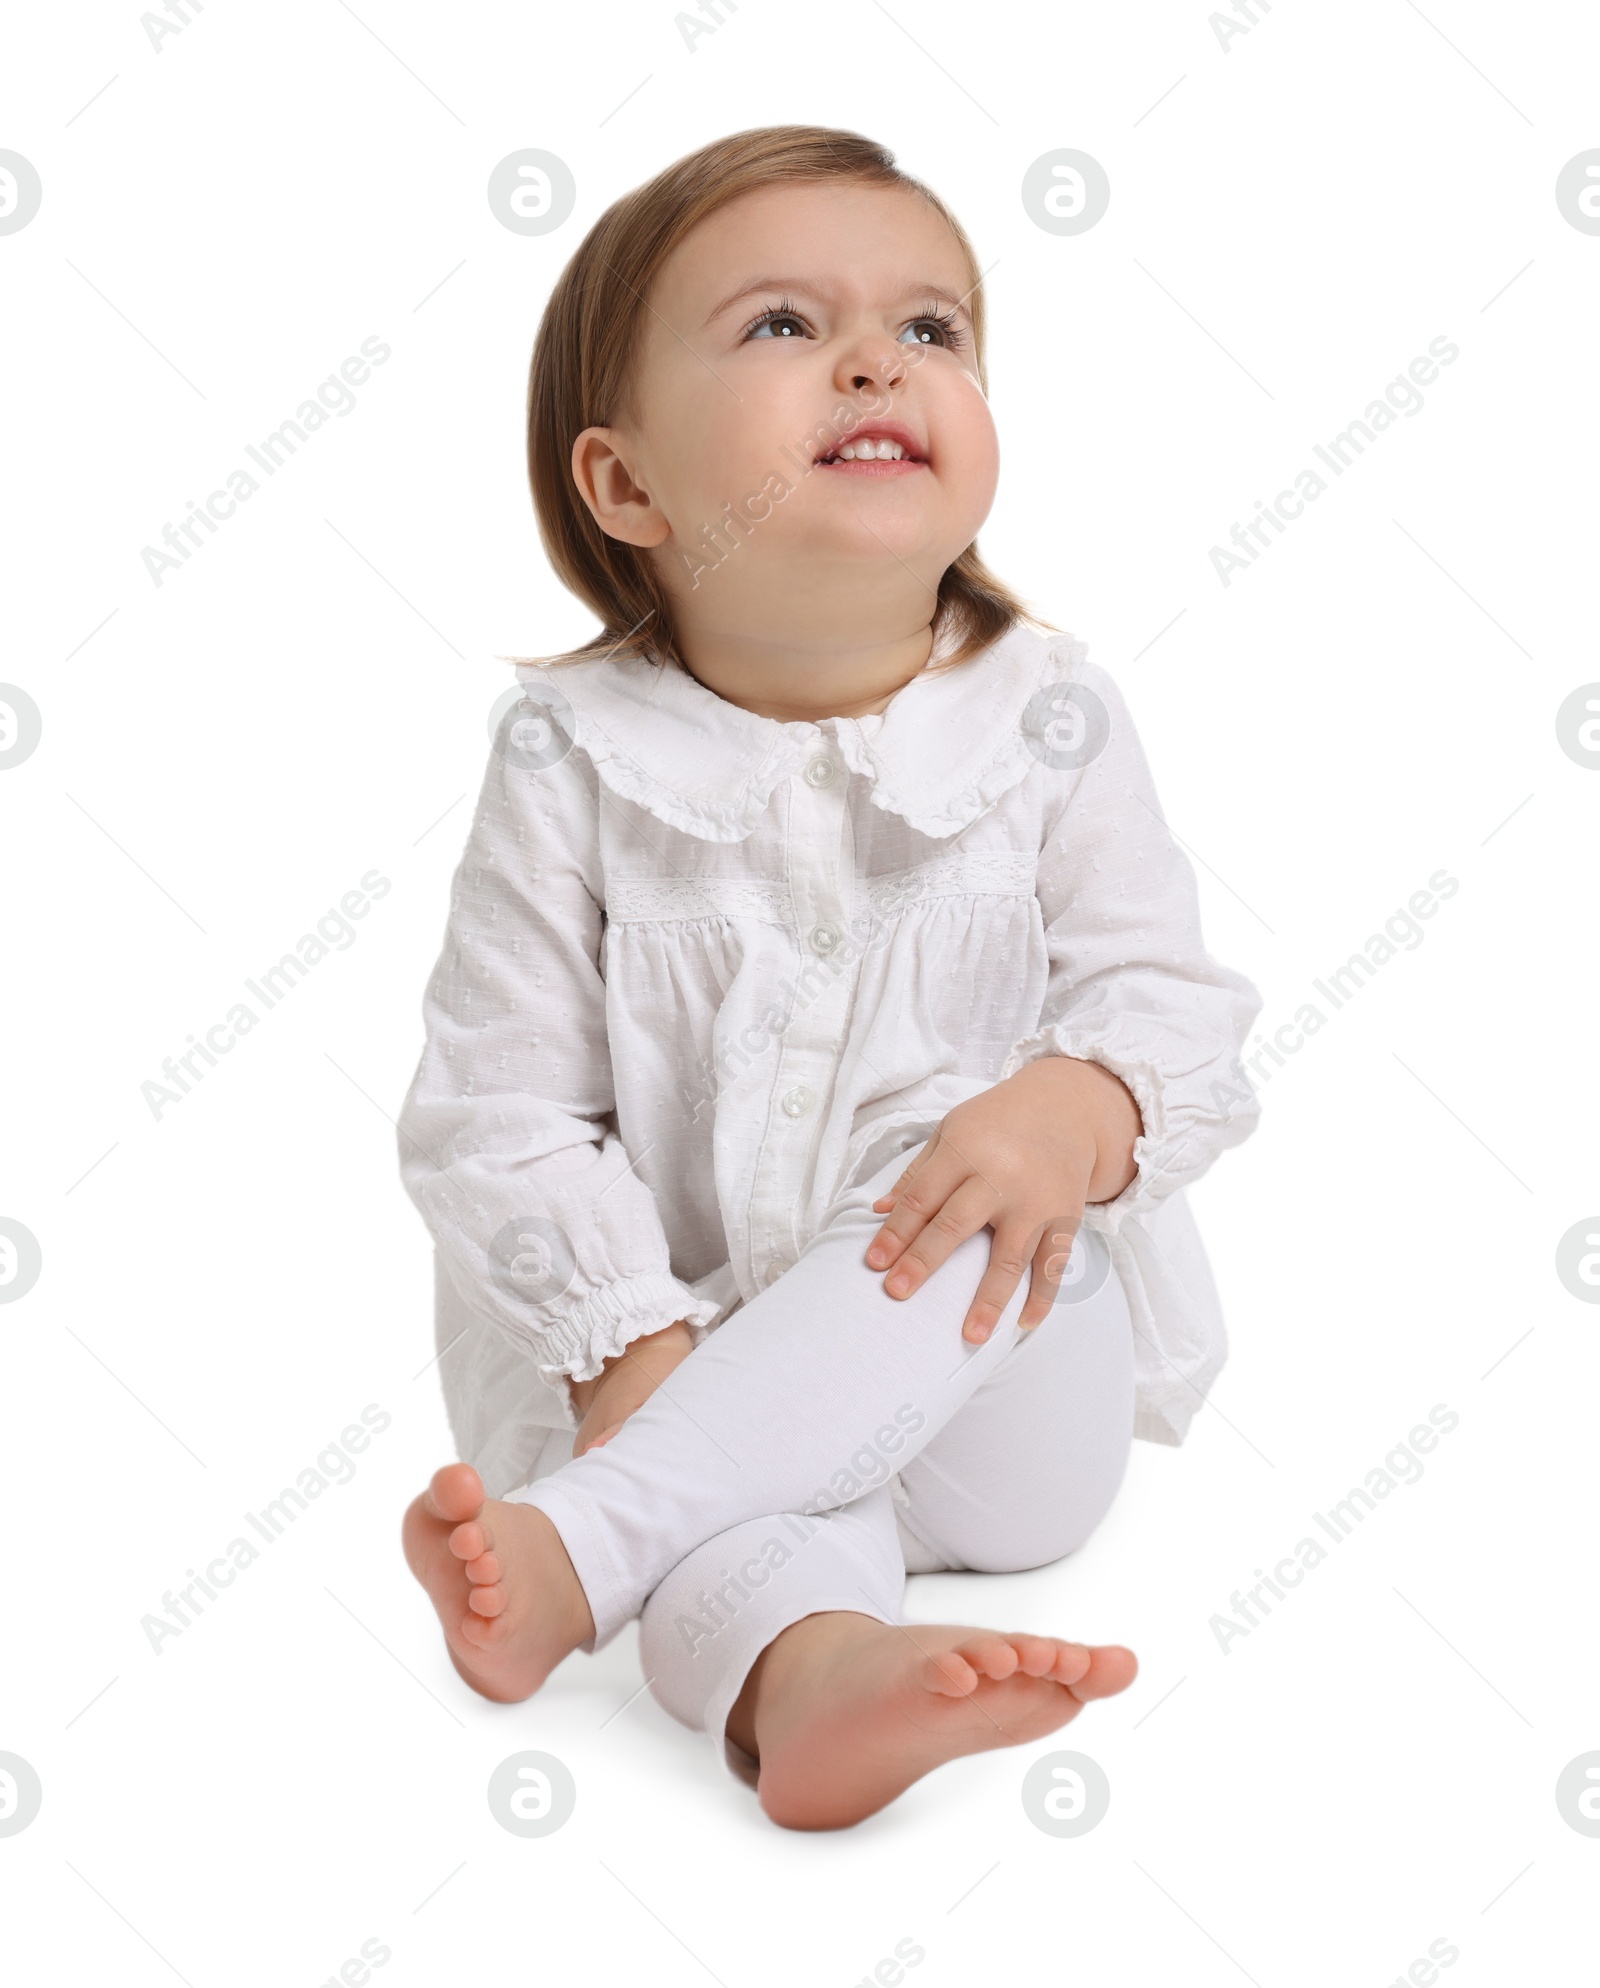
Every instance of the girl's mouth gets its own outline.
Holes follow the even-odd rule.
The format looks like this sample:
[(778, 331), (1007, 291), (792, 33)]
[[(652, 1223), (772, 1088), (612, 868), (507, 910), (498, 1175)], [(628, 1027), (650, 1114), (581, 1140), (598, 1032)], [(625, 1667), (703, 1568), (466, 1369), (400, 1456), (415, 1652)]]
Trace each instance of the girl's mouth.
[(903, 476), (928, 468), (927, 459), (909, 431), (897, 424), (867, 423), (839, 445), (816, 458), (816, 467), (825, 468), (837, 475), (873, 479), (883, 479)]
[(818, 460), (816, 467), (828, 470), (837, 475), (874, 479), (895, 478), (922, 471), (928, 467), (926, 462), (915, 458), (893, 459), (876, 458), (847, 460), (836, 457), (825, 457)]

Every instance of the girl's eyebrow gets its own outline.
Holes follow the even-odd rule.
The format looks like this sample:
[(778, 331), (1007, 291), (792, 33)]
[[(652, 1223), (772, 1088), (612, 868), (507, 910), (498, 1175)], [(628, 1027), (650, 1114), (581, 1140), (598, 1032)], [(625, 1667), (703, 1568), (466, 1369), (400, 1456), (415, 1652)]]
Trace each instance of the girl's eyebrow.
[[(823, 287), (807, 280), (778, 275), (753, 278), (715, 306), (704, 321), (709, 325), (735, 305), (758, 292), (785, 292), (805, 296), (826, 298), (833, 294)], [(915, 282), (901, 290), (899, 302), (914, 297), (935, 302), (965, 312), (965, 301), (945, 291), (939, 283)]]

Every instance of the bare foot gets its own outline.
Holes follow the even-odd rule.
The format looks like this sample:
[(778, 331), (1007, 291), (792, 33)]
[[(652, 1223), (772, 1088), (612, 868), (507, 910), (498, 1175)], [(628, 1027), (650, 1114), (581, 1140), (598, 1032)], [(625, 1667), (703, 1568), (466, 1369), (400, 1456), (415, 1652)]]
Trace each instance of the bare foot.
[(404, 1516), (403, 1545), (407, 1561), (438, 1612), (453, 1663), (463, 1678), (485, 1697), (504, 1703), (530, 1697), (562, 1659), (596, 1632), (582, 1587), (554, 1524), (536, 1507), (486, 1499), (478, 1472), (459, 1462), (441, 1468)]
[(1084, 1703), (1125, 1690), (1138, 1672), (1134, 1654), (1118, 1645), (1092, 1648), (1039, 1635), (917, 1624), (894, 1628), (862, 1614), (840, 1611), (808, 1616), (785, 1630), (759, 1657), (729, 1718), (728, 1734), (759, 1761), (758, 1799), (771, 1819), (790, 1829), (847, 1827), (877, 1812), (932, 1768), (960, 1755), (1037, 1740), (1073, 1719)]

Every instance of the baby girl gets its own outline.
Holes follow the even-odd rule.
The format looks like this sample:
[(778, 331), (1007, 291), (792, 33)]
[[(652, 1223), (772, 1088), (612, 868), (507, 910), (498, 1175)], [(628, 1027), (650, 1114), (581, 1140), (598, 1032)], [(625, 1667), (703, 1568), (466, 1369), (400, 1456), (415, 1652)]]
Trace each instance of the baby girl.
[(987, 570), (974, 543), (996, 493), (999, 447), (985, 392), (983, 292), (971, 242), (943, 202), (858, 133), (793, 125), (742, 132), (688, 156), (604, 212), (555, 284), (531, 361), (528, 458), (541, 535), (557, 574), (602, 622), (584, 648), (518, 668), (522, 695), (499, 727), (425, 1007), (427, 1041), (401, 1117), (402, 1178), (435, 1239), (441, 1368), (458, 1452), (405, 1515), (405, 1547), (463, 1679), (491, 1700), (525, 1699), (571, 1651), (599, 1649), (636, 1617), (650, 1687), (789, 1828), (849, 1826), (952, 1756), (1037, 1740), (1134, 1678), (1133, 1653), (1039, 1634), (906, 1622), (907, 1572), (1028, 1570), (1071, 1554), (1107, 1515), (1136, 1437), (1177, 1444), (1226, 1355), (1215, 1289), (1182, 1191), (1254, 1123), (1236, 1059), (1260, 1004), (1253, 987), (1203, 950), (1193, 872), (1164, 824), (1140, 745), (1116, 684)]

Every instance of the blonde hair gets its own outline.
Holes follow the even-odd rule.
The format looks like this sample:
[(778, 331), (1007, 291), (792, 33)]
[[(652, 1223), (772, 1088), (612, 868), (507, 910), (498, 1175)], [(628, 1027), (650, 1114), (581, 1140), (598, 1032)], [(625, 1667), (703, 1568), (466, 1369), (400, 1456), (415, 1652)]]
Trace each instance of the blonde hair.
[[(974, 363), (985, 392), (985, 306), (977, 258), (965, 231), (937, 194), (898, 168), (890, 150), (855, 132), (807, 125), (778, 125), (732, 134), (689, 154), (611, 205), (597, 220), (564, 268), (550, 296), (533, 348), (528, 391), (528, 470), (540, 535), (551, 564), (565, 586), (595, 612), (602, 629), (591, 641), (558, 657), (520, 661), (579, 661), (619, 652), (685, 668), (674, 637), (669, 597), (644, 549), (606, 535), (582, 500), (571, 472), (571, 451), (579, 432), (627, 417), (651, 285), (674, 249), (700, 221), (746, 192), (781, 182), (841, 181), (917, 192), (942, 216), (956, 238), (967, 269)], [(982, 564), (975, 540), (944, 570), (932, 622), (939, 669), (954, 668), (984, 650), (1020, 620), (1051, 628)]]

